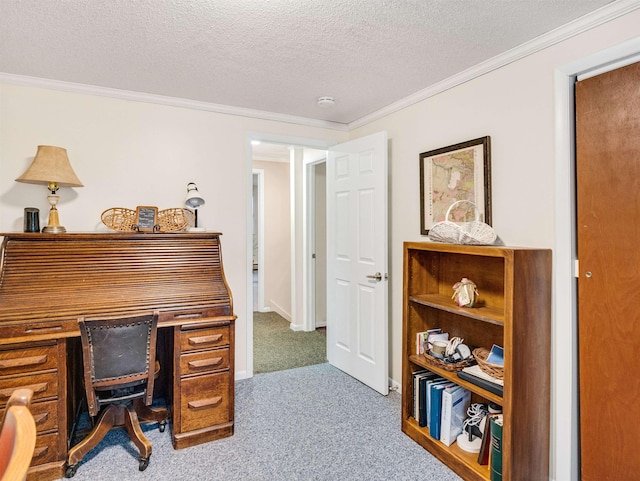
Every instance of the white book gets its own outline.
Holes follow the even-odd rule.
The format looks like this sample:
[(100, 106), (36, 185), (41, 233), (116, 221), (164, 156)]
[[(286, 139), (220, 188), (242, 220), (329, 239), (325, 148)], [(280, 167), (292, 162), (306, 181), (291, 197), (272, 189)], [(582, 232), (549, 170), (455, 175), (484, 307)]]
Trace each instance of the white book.
[(440, 441), (449, 446), (455, 441), (458, 435), (462, 433), (463, 429), (463, 424), (471, 398), (471, 392), (458, 386), (453, 389), (445, 389), (443, 393), (440, 436)]

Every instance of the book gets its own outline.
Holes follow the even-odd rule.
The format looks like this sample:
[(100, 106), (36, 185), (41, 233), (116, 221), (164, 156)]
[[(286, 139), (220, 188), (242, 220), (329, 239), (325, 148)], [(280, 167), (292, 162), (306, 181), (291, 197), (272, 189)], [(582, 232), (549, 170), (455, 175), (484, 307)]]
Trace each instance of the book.
[(439, 376), (435, 378), (426, 381), (425, 390), (425, 407), (424, 405), (425, 415), (423, 421), (422, 427), (430, 427), (430, 421), (431, 399), (431, 386), (435, 384), (439, 384), (448, 383), (449, 381)]
[[(440, 328), (435, 328), (429, 330), (417, 333), (416, 338), (416, 354), (421, 355), (425, 353), (425, 343), (429, 340), (429, 336), (443, 333)], [(448, 339), (448, 334), (445, 334), (447, 337)]]
[(419, 406), (420, 402), (419, 387), (419, 382), (421, 378), (425, 377), (432, 378), (437, 376), (436, 374), (430, 371), (426, 370), (420, 370), (422, 371), (417, 371), (412, 374), (413, 384), (413, 409), (412, 411), (414, 419), (417, 421), (419, 420)]
[(430, 386), (429, 420), (429, 432), (432, 438), (439, 440), (440, 438), (440, 432), (441, 424), (440, 426), (442, 401), (442, 393), (445, 388), (449, 386), (453, 386), (454, 383), (435, 383)]
[(418, 380), (419, 384), (418, 401), (418, 417), (415, 419), (420, 427), (428, 427), (429, 409), (429, 385), (435, 382), (444, 382), (444, 379), (437, 375), (432, 376), (423, 376)]
[(502, 430), (503, 418), (501, 414), (494, 416), (489, 419), (490, 425), (490, 481), (502, 481)]
[[(490, 392), (497, 395), (502, 396), (504, 389), (503, 385), (498, 383), (479, 376), (468, 371), (464, 368), (463, 370), (457, 372), (458, 377), (465, 380)], [(477, 367), (476, 365), (471, 367)]]
[(452, 388), (445, 388), (442, 394), (442, 409), (440, 426), (440, 441), (449, 446), (455, 442), (458, 435), (463, 432), (463, 425), (471, 399), (471, 392), (457, 385)]
[(482, 440), (477, 462), (481, 465), (486, 465), (489, 463), (490, 431), (490, 418), (495, 416), (491, 414), (487, 414), (484, 420), (483, 433)]
[(425, 332), (418, 332), (416, 336), (416, 354), (420, 355), (424, 354), (424, 346), (428, 336), (428, 331), (423, 331)]

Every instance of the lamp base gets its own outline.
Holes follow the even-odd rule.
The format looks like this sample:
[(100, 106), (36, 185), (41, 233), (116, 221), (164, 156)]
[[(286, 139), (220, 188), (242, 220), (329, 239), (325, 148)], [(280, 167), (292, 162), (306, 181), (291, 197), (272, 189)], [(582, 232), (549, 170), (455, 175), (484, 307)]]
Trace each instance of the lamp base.
[(45, 233), (65, 233), (66, 231), (65, 227), (58, 225), (54, 225), (52, 226), (47, 226), (43, 227), (42, 232)]
[(48, 223), (42, 230), (43, 233), (65, 233), (66, 229), (59, 224), (59, 218), (58, 211), (56, 206), (59, 200), (59, 196), (52, 194), (46, 197), (51, 207), (49, 212), (49, 216)]
[(203, 227), (191, 227), (186, 230), (189, 232), (205, 232), (205, 228)]

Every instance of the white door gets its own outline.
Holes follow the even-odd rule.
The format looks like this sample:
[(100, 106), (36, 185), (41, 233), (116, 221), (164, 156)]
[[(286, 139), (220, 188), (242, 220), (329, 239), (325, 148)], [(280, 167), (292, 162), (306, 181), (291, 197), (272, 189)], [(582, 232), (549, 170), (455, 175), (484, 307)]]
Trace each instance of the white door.
[(387, 199), (387, 132), (381, 132), (333, 147), (329, 150), (327, 162), (327, 356), (329, 363), (383, 394), (388, 394), (388, 292), (387, 272), (388, 258)]

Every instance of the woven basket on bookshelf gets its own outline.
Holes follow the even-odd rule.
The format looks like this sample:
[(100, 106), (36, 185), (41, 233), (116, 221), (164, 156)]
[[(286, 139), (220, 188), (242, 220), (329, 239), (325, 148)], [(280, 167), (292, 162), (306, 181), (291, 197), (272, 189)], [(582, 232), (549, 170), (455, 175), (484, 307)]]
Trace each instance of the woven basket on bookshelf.
[(427, 363), (444, 370), (453, 372), (462, 370), (463, 368), (475, 363), (474, 359), (470, 359), (454, 363), (447, 363), (439, 359), (432, 356), (425, 352), (424, 357)]
[(486, 361), (490, 353), (489, 349), (484, 348), (480, 347), (475, 349), (474, 349), (472, 353), (480, 368), (483, 372), (497, 379), (503, 380), (504, 376), (504, 367)]

